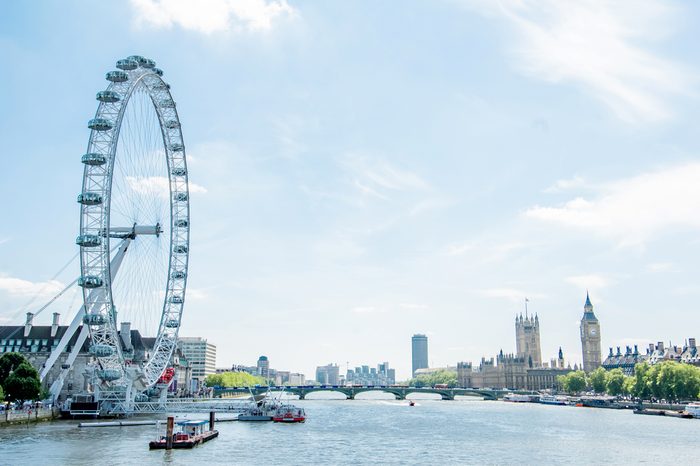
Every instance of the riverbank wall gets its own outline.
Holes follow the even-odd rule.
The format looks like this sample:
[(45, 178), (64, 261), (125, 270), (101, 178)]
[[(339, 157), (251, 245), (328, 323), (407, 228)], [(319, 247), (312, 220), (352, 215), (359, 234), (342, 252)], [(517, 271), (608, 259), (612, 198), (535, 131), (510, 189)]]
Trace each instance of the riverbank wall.
[(35, 423), (39, 422), (48, 421), (59, 417), (60, 414), (58, 409), (54, 408), (40, 408), (38, 409), (16, 410), (7, 411), (0, 413), (0, 426), (11, 425)]

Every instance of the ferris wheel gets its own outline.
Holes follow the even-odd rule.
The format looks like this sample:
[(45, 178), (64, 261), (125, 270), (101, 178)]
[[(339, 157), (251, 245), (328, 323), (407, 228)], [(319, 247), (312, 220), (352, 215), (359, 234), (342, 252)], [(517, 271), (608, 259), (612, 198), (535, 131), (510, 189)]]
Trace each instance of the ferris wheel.
[[(83, 296), (82, 320), (83, 330), (90, 339), (90, 351), (95, 358), (94, 389), (128, 401), (158, 382), (168, 365), (175, 349), (183, 310), (188, 273), (190, 214), (187, 164), (179, 117), (168, 85), (153, 60), (136, 55), (116, 61), (116, 70), (106, 73), (108, 88), (97, 93), (98, 107), (94, 118), (87, 123), (91, 130), (86, 153), (81, 157), (84, 168), (82, 189), (77, 199), (80, 206), (80, 232), (75, 242), (80, 246), (81, 275), (78, 280)], [(144, 335), (155, 335), (155, 343), (149, 354), (139, 361), (134, 357), (129, 327), (119, 322), (129, 322)]]

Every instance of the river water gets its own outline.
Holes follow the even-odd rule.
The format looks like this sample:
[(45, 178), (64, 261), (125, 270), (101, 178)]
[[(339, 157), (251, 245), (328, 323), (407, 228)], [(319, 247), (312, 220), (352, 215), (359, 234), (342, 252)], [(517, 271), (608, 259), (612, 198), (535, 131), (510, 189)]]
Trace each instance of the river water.
[[(308, 417), (306, 424), (286, 425), (271, 423), (224, 422), (217, 424), (220, 437), (192, 450), (149, 451), (146, 443), (156, 435), (155, 426), (92, 428), (78, 428), (75, 421), (58, 421), (36, 425), (0, 427), (0, 465), (68, 464), (73, 465), (111, 464), (118, 465), (170, 464), (174, 465), (225, 464), (484, 464), (700, 464), (700, 420), (693, 420), (634, 415), (631, 411), (521, 404), (467, 399), (453, 401), (417, 400), (416, 406), (410, 407), (407, 401), (366, 399), (362, 400), (306, 400), (292, 402), (305, 408)], [(206, 415), (189, 415), (203, 420)]]

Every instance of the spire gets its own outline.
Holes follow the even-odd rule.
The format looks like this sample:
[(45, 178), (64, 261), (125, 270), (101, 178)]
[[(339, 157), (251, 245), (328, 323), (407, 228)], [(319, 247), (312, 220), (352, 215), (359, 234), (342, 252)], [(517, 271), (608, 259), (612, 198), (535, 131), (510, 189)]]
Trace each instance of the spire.
[(561, 360), (565, 359), (563, 357), (563, 352), (561, 347), (559, 347), (558, 358)]
[(592, 305), (590, 299), (588, 289), (587, 291), (587, 295), (585, 305), (587, 307), (592, 307)]

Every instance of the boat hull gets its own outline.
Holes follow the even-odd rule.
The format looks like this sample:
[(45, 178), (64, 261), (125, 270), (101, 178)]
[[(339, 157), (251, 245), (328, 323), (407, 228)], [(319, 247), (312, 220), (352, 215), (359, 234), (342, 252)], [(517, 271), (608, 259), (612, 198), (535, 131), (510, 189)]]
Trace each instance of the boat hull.
[(247, 422), (273, 421), (273, 417), (272, 416), (262, 415), (239, 415), (237, 419), (238, 421)]
[[(219, 433), (218, 431), (214, 430), (196, 436), (187, 440), (173, 441), (172, 446), (173, 449), (190, 449), (202, 443), (204, 443), (214, 438), (218, 437)], [(166, 449), (166, 443), (164, 439), (161, 440), (149, 442), (149, 449)]]
[(303, 417), (273, 417), (272, 421), (276, 422), (285, 423), (301, 423), (305, 422), (305, 418)]

